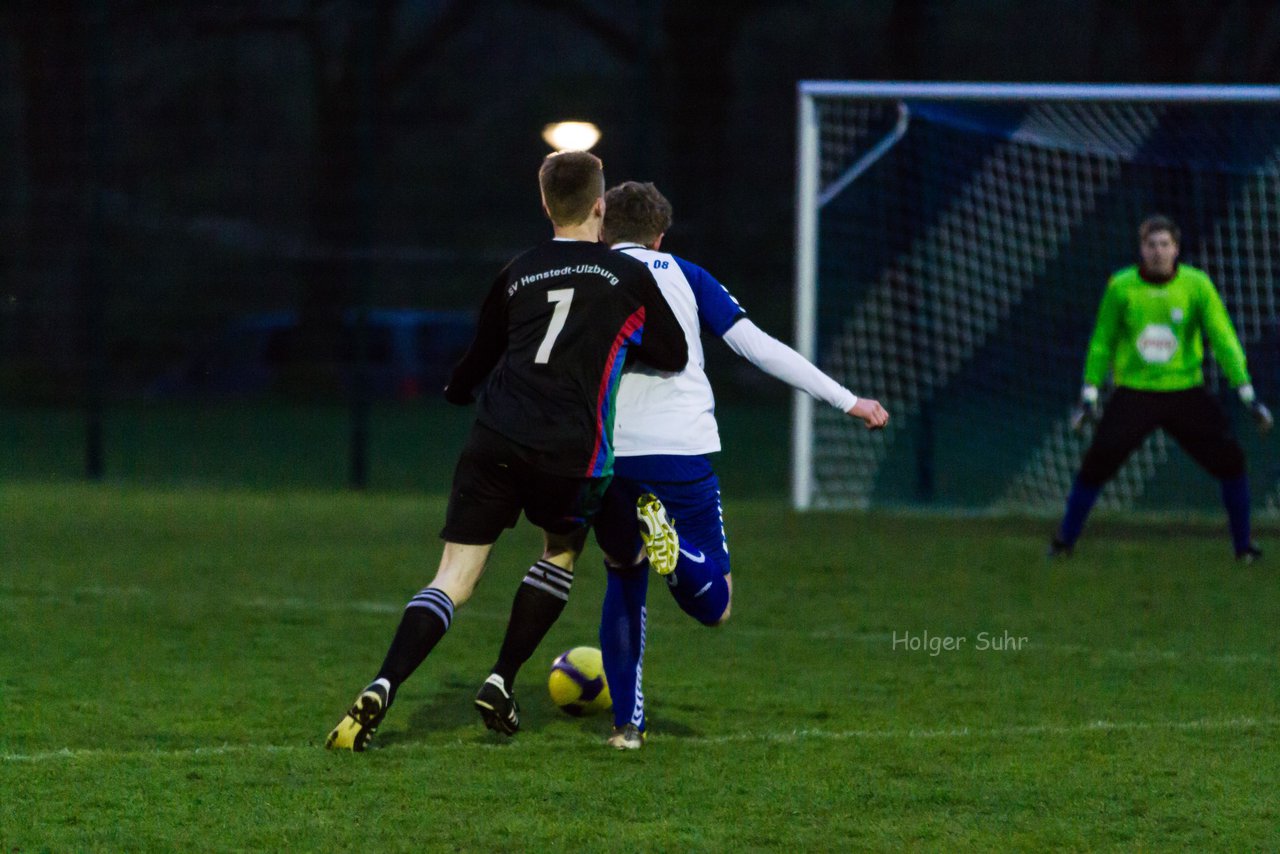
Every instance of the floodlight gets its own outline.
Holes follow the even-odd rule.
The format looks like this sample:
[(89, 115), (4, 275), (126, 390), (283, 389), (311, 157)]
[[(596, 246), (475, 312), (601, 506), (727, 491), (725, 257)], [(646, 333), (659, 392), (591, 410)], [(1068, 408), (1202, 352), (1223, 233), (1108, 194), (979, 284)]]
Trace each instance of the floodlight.
[(557, 151), (585, 151), (591, 149), (600, 139), (601, 133), (594, 123), (582, 121), (562, 121), (545, 125), (542, 136), (545, 142)]

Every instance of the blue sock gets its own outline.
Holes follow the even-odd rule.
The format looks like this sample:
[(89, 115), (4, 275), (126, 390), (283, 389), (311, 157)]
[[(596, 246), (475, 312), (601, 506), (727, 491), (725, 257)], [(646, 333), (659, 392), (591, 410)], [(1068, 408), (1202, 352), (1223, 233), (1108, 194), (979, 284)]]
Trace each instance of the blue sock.
[(1243, 475), (1236, 478), (1221, 480), (1221, 496), (1228, 515), (1229, 527), (1234, 548), (1237, 555), (1243, 554), (1251, 545), (1250, 517), (1250, 496), (1247, 476)]
[(713, 626), (719, 623), (729, 602), (730, 591), (722, 566), (705, 558), (700, 562), (694, 562), (686, 553), (681, 552), (676, 569), (666, 577), (669, 590), (683, 611), (706, 625)]
[(1086, 486), (1077, 475), (1068, 496), (1065, 513), (1058, 534), (1058, 540), (1071, 547), (1080, 536), (1089, 513), (1101, 491), (1101, 487)]
[(607, 566), (607, 585), (602, 610), (599, 636), (605, 673), (613, 706), (615, 727), (633, 723), (644, 731), (645, 725), (642, 677), (646, 614), (645, 604), (650, 566), (646, 560), (637, 567), (618, 569)]

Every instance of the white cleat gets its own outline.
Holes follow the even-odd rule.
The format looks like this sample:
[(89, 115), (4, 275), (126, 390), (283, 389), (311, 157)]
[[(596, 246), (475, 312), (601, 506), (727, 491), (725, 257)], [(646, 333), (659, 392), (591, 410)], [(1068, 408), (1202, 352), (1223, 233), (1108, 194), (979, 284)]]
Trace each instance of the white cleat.
[(614, 727), (611, 735), (606, 741), (606, 745), (617, 750), (638, 750), (644, 745), (645, 733), (639, 730), (635, 724), (629, 723), (621, 727)]

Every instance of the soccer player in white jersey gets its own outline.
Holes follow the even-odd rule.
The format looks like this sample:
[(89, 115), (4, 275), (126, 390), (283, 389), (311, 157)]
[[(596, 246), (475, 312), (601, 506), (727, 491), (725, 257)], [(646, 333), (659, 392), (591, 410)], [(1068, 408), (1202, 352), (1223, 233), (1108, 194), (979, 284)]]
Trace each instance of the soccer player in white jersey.
[(672, 220), (672, 206), (652, 183), (626, 182), (607, 191), (602, 236), (613, 248), (646, 263), (686, 334), (689, 357), (685, 370), (668, 374), (637, 365), (629, 366), (620, 383), (614, 424), (615, 472), (596, 522), (597, 540), (606, 556), (608, 583), (602, 611), (600, 641), (614, 709), (614, 730), (607, 743), (618, 749), (638, 749), (643, 743), (645, 723), (641, 678), (646, 619), (647, 563), (663, 576), (673, 597), (684, 611), (707, 626), (721, 625), (730, 615), (731, 575), (717, 479), (708, 456), (721, 448), (701, 339), (702, 330), (721, 338), (735, 352), (768, 373), (863, 422), (869, 430), (884, 427), (889, 416), (878, 401), (855, 396), (792, 349), (759, 329), (724, 286), (699, 266), (659, 249)]

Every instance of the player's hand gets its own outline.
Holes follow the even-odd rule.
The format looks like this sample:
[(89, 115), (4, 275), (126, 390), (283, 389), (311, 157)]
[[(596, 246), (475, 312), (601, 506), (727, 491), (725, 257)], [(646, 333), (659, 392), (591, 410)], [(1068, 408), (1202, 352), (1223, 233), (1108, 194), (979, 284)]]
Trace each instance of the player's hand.
[(1254, 420), (1260, 434), (1265, 435), (1271, 430), (1274, 425), (1274, 419), (1268, 408), (1259, 400), (1255, 399), (1249, 408), (1250, 413)]
[(1265, 436), (1274, 425), (1274, 420), (1269, 410), (1257, 397), (1252, 385), (1248, 383), (1237, 388), (1237, 392), (1242, 403), (1246, 406), (1260, 433)]
[(862, 420), (868, 429), (879, 429), (884, 427), (889, 419), (888, 413), (878, 401), (867, 398), (859, 398), (856, 404), (847, 411), (848, 415)]
[(1083, 432), (1086, 425), (1096, 424), (1100, 416), (1097, 402), (1088, 403), (1081, 401), (1073, 408), (1070, 415), (1070, 428), (1077, 433)]
[(1079, 433), (1083, 431), (1086, 425), (1096, 424), (1100, 416), (1097, 387), (1087, 385), (1082, 388), (1080, 398), (1071, 411), (1069, 423), (1072, 431)]

